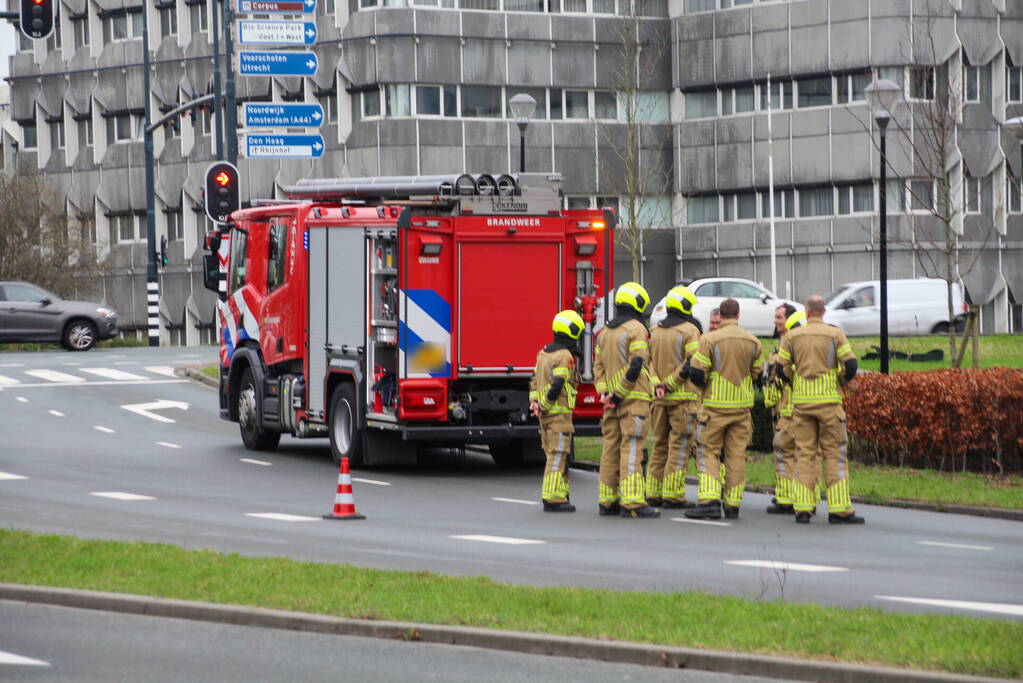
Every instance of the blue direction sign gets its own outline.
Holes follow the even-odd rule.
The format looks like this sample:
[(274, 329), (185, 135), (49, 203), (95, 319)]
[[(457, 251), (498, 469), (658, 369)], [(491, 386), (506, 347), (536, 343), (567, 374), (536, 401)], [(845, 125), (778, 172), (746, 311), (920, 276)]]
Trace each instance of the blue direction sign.
[(316, 0), (238, 0), (236, 9), (240, 13), (275, 13), (298, 14), (310, 14), (316, 12)]
[(319, 158), (323, 156), (324, 148), (324, 142), (321, 135), (305, 135), (245, 134), (245, 141), (246, 158)]
[(319, 127), (323, 124), (323, 107), (318, 104), (309, 104), (245, 103), (243, 107), (244, 117), (244, 126), (248, 128), (286, 128)]
[(312, 76), (316, 74), (318, 66), (318, 60), (316, 54), (312, 52), (291, 52), (273, 51), (263, 52), (239, 51), (239, 74), (245, 76)]
[(317, 34), (315, 23), (299, 21), (266, 21), (240, 20), (239, 25), (239, 42), (244, 45), (257, 44), (284, 45), (311, 45), (315, 43)]

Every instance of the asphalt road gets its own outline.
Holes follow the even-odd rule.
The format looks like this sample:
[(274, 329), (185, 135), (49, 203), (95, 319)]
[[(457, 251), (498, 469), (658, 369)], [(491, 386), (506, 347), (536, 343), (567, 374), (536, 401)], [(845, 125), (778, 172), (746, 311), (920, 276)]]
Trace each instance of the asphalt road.
[(708, 683), (766, 683), (769, 679), (611, 663), (455, 646), (277, 630), (0, 601), (0, 680), (39, 683), (46, 681), (80, 682), (146, 681), (150, 683), (189, 681), (372, 681), (376, 682), (443, 681), (447, 683), (490, 681), (514, 681), (548, 683), (622, 681)]
[[(806, 528), (789, 518), (764, 515), (768, 497), (748, 493), (740, 520), (713, 524), (686, 522), (679, 515), (646, 521), (596, 516), (596, 474), (572, 471), (573, 499), (581, 510), (571, 515), (544, 515), (538, 505), (540, 477), (536, 471), (498, 471), (484, 455), (456, 459), (437, 452), (416, 468), (354, 472), (356, 505), (367, 521), (327, 522), (319, 517), (330, 510), (338, 477), (324, 441), (286, 438), (275, 453), (245, 452), (234, 424), (220, 421), (213, 389), (167, 376), (165, 368), (192, 362), (213, 362), (215, 349), (140, 348), (68, 353), (0, 354), (0, 474), (0, 523), (5, 527), (97, 538), (149, 540), (256, 555), (490, 577), (509, 582), (543, 585), (577, 585), (628, 590), (698, 590), (757, 598), (1023, 619), (1023, 523), (859, 505), (868, 523), (861, 527), (830, 526), (819, 516)], [(171, 423), (137, 412), (137, 405), (158, 403), (151, 413)], [(62, 379), (47, 372), (60, 372), (85, 381)], [(131, 373), (141, 379), (126, 378), (109, 370)]]

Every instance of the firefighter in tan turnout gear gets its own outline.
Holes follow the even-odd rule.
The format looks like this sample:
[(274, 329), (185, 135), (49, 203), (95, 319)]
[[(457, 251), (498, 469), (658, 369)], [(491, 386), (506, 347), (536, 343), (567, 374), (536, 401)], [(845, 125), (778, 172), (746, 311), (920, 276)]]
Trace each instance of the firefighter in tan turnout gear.
[(657, 518), (660, 513), (646, 503), (644, 474), (642, 461), (649, 420), (653, 382), (648, 368), (649, 356), (648, 332), (643, 315), (650, 301), (647, 291), (638, 283), (628, 282), (618, 287), (614, 298), (616, 315), (601, 332), (596, 345), (594, 363), (595, 385), (604, 409), (602, 423), (603, 448), (600, 465), (598, 498), (600, 515), (618, 515), (637, 518)]
[(786, 333), (778, 353), (783, 377), (792, 384), (793, 417), (790, 429), (796, 445), (797, 476), (792, 488), (797, 523), (809, 523), (815, 505), (819, 473), (817, 461), (818, 449), (825, 462), (827, 491), (828, 519), (831, 524), (863, 524), (865, 519), (854, 514), (849, 492), (846, 421), (840, 384), (851, 381), (857, 372), (857, 362), (845, 334), (840, 330), (823, 322), (825, 303), (821, 296), (811, 296), (806, 303), (807, 325)]
[[(795, 476), (795, 444), (789, 429), (793, 410), (791, 400), (791, 387), (783, 381), (778, 372), (779, 360), (777, 350), (771, 355), (764, 371), (765, 380), (763, 389), (765, 406), (772, 409), (773, 425), (773, 444), (775, 468), (775, 495), (770, 506), (765, 510), (770, 514), (793, 514), (792, 483)], [(775, 315), (776, 331), (781, 339), (792, 328), (805, 324), (805, 313), (797, 311), (792, 304), (784, 304), (776, 308)]]
[(700, 395), (699, 389), (689, 382), (689, 358), (697, 351), (702, 330), (699, 321), (692, 316), (693, 306), (698, 302), (695, 296), (685, 285), (670, 289), (665, 298), (666, 316), (651, 332), (650, 346), (652, 372), (659, 382), (651, 411), (651, 426), (653, 433), (653, 448), (647, 470), (647, 500), (651, 505), (672, 508), (693, 507), (685, 499), (685, 482), (686, 466), (693, 442)]
[(576, 360), (577, 342), (584, 327), (584, 322), (579, 314), (572, 310), (564, 310), (555, 316), (552, 323), (553, 341), (538, 352), (529, 394), (531, 413), (539, 419), (542, 445), (546, 455), (546, 464), (542, 487), (543, 511), (548, 512), (574, 512), (576, 507), (569, 502), (569, 485), (567, 468), (574, 430), (572, 419), (579, 377)]
[[(716, 519), (721, 517), (721, 502), (723, 498), (725, 518), (738, 518), (743, 495), (745, 479), (745, 451), (752, 435), (751, 409), (754, 403), (753, 382), (761, 380), (761, 345), (758, 339), (738, 326), (739, 304), (735, 299), (727, 299), (720, 305), (721, 323), (718, 329), (703, 336), (691, 363), (690, 378), (695, 385), (704, 387), (702, 407), (698, 417), (697, 438), (698, 493), (699, 505), (685, 512), (686, 517), (697, 519)], [(724, 483), (720, 465), (723, 450)]]

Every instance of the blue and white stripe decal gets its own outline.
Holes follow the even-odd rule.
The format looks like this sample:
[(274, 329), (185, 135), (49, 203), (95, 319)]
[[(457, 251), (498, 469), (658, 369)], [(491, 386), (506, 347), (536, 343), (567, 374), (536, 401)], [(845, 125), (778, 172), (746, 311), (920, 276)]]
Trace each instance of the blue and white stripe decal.
[(434, 290), (420, 289), (416, 290), (400, 290), (399, 295), (400, 314), (399, 327), (399, 365), (404, 378), (451, 377), (450, 351), (451, 305)]

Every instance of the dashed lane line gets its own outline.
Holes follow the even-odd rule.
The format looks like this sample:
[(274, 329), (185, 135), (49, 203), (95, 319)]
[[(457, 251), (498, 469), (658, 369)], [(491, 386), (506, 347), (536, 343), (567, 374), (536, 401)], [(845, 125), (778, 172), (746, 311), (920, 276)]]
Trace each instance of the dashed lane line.
[(672, 517), (671, 520), (674, 521), (692, 524), (729, 527), (733, 524), (729, 522), (723, 522), (710, 520), (692, 519), (681, 517)]
[(469, 541), (511, 545), (523, 545), (546, 544), (547, 542), (543, 540), (518, 538), (487, 535), (451, 535), (452, 539)]
[(53, 383), (74, 384), (87, 382), (85, 378), (53, 370), (45, 369), (39, 369), (37, 370), (26, 370), (24, 374)]
[(272, 466), (271, 462), (253, 459), (247, 458), (240, 458), (239, 461), (247, 463), (262, 466)]
[(765, 560), (737, 560), (735, 561), (725, 561), (725, 564), (731, 565), (763, 568), (770, 569), (776, 569), (784, 571), (819, 572), (846, 572), (849, 568), (830, 566), (769, 561)]
[(371, 485), (382, 486), (390, 486), (392, 483), (383, 481), (356, 477), (352, 477), (352, 481)]
[(0, 651), (0, 665), (31, 666), (50, 666), (50, 663), (45, 661), (27, 657), (4, 651)]
[(108, 434), (112, 434), (115, 433), (115, 430), (105, 427), (106, 426), (95, 425), (94, 428), (97, 431)]
[(174, 449), (180, 449), (183, 447), (180, 445), (169, 442), (159, 441), (156, 444), (163, 447)]
[(123, 385), (153, 385), (177, 383), (185, 383), (190, 380), (184, 379), (169, 379), (165, 380), (155, 379), (146, 379), (139, 381), (129, 380), (111, 381), (104, 380), (96, 381), (88, 381), (80, 378), (77, 382), (54, 382), (19, 384), (18, 389), (30, 388), (51, 387), (89, 386), (90, 387), (100, 386)]
[(280, 513), (245, 513), (245, 516), (264, 519), (268, 519), (278, 521), (293, 522), (316, 521), (321, 521), (321, 518), (310, 517)]
[(15, 367), (23, 367), (26, 365), (23, 363), (0, 363), (0, 367), (6, 367), (4, 368)]
[(541, 504), (536, 501), (508, 498), (500, 497), (492, 497), (491, 500), (498, 502), (526, 505), (537, 506)]
[(938, 599), (918, 598), (894, 596), (875, 595), (875, 599), (890, 601), (924, 605), (1002, 614), (1014, 616), (1023, 616), (1023, 605), (1004, 603), (993, 603)]
[(24, 403), (28, 403), (29, 401), (27, 398), (19, 396), (15, 397), (17, 401)]
[(66, 416), (62, 412), (55, 410), (52, 409), (47, 412), (50, 414), (57, 417), (62, 417)]
[(143, 495), (124, 492), (91, 492), (89, 495), (123, 501), (134, 501), (155, 500), (154, 497)]
[(28, 478), (28, 477), (11, 473), (4, 472), (0, 472), (0, 480), (24, 480)]
[(98, 368), (80, 368), (81, 372), (90, 374), (108, 379), (124, 381), (139, 380), (146, 380), (147, 378), (141, 375), (135, 374), (112, 368)]
[(994, 551), (995, 547), (985, 546), (953, 543), (930, 541), (917, 541), (917, 544), (926, 546), (941, 547), (959, 549), (985, 551)]

